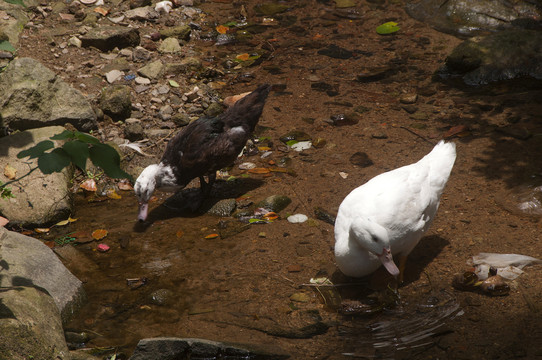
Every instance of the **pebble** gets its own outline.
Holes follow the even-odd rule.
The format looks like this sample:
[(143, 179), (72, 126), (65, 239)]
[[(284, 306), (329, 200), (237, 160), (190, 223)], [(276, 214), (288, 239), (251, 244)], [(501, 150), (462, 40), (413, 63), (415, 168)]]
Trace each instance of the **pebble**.
[(310, 296), (305, 293), (298, 292), (291, 295), (290, 298), (291, 301), (300, 302), (307, 303), (305, 302), (310, 302)]
[(112, 70), (105, 74), (105, 76), (107, 80), (110, 84), (116, 81), (122, 77), (123, 75), (124, 77), (124, 72), (117, 70)]
[(417, 94), (405, 94), (399, 99), (400, 103), (405, 104), (413, 104), (417, 102), (418, 96)]
[(296, 151), (300, 152), (304, 150), (310, 149), (312, 146), (312, 142), (310, 141), (301, 141), (291, 145), (291, 148)]
[(302, 223), (307, 221), (308, 220), (308, 216), (303, 214), (296, 214), (288, 217), (287, 220), (291, 223)]
[(252, 169), (256, 167), (256, 164), (251, 162), (245, 162), (239, 165), (239, 169), (244, 170)]

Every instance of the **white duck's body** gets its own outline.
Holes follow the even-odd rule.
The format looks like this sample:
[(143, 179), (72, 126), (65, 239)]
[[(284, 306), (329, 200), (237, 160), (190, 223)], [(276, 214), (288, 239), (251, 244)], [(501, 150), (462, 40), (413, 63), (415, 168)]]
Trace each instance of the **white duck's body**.
[(353, 277), (361, 277), (370, 274), (384, 264), (390, 273), (397, 276), (399, 271), (391, 257), (399, 255), (405, 258), (414, 248), (430, 225), (437, 212), (441, 195), (447, 182), (456, 157), (455, 144), (442, 141), (436, 145), (432, 151), (418, 162), (378, 175), (354, 190), (345, 198), (339, 208), (335, 224), (335, 254), (337, 265), (344, 274)]

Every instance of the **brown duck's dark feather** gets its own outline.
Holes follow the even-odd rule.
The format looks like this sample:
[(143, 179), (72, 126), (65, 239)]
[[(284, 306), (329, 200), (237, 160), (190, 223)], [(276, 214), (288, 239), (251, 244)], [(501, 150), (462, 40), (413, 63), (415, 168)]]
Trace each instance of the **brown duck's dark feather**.
[(266, 84), (260, 86), (255, 90), (238, 101), (221, 115), (213, 118), (201, 118), (191, 123), (180, 131), (168, 144), (161, 161), (166, 165), (171, 165), (179, 186), (184, 186), (197, 177), (212, 174), (218, 170), (233, 163), (251, 135), (260, 117), (271, 86)]

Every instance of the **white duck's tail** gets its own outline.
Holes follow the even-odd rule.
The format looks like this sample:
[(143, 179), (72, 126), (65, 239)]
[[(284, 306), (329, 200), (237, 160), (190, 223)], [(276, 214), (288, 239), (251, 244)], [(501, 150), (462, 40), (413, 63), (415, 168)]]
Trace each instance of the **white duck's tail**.
[(447, 182), (454, 164), (456, 157), (456, 147), (454, 142), (445, 142), (442, 139), (433, 149), (430, 153), (425, 156), (421, 161), (425, 163), (425, 165), (429, 167), (429, 176), (431, 188), (438, 193), (439, 198)]

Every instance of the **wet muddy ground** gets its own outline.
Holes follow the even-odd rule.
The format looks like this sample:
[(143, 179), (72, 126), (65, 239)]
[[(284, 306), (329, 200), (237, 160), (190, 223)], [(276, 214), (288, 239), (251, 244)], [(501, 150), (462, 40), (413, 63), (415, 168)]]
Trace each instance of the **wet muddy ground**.
[[(110, 233), (103, 241), (112, 247), (108, 253), (97, 253), (95, 242), (76, 246), (86, 259), (65, 257), (67, 265), (86, 285), (89, 303), (68, 327), (95, 333), (88, 346), (112, 346), (129, 355), (140, 338), (160, 336), (190, 337), (278, 346), (297, 359), (385, 358), (436, 359), (501, 359), (542, 357), (542, 299), (541, 266), (532, 266), (512, 284), (509, 296), (491, 297), (475, 292), (460, 292), (451, 287), (453, 275), (467, 269), (466, 260), (480, 252), (517, 253), (542, 258), (540, 219), (514, 212), (514, 190), (525, 184), (540, 185), (542, 164), (540, 89), (504, 84), (475, 89), (460, 88), (431, 79), (450, 51), (462, 41), (409, 18), (401, 3), (374, 4), (363, 1), (355, 8), (362, 18), (350, 20), (335, 12), (334, 4), (307, 1), (284, 14), (283, 21), (269, 27), (248, 43), (217, 46), (205, 40), (193, 41), (211, 65), (219, 66), (226, 57), (264, 47), (271, 54), (259, 64), (225, 76), (228, 85), (220, 91), (226, 96), (251, 90), (261, 83), (280, 84), (268, 99), (257, 135), (267, 137), (274, 154), (264, 160), (258, 155), (242, 158), (265, 168), (287, 156), (297, 176), (279, 172), (241, 177), (234, 182), (220, 182), (213, 192), (213, 198), (249, 196), (255, 202), (277, 193), (293, 199), (275, 223), (251, 225), (247, 230), (230, 237), (206, 238), (234, 220), (208, 215), (179, 213), (160, 206), (169, 195), (161, 193), (151, 207), (152, 225), (143, 229), (136, 224), (137, 202), (132, 193), (122, 192), (123, 199), (89, 203), (77, 195), (75, 221), (67, 231), (90, 232), (101, 227)], [(318, 206), (334, 214), (345, 195), (377, 174), (419, 160), (452, 127), (465, 124), (469, 130), (450, 139), (457, 144), (457, 159), (434, 223), (408, 259), (405, 282), (399, 289), (402, 306), (377, 314), (347, 318), (327, 309), (312, 287), (303, 285), (320, 273), (326, 273), (336, 282), (349, 285), (341, 288), (342, 296), (358, 299), (377, 294), (391, 280), (382, 272), (361, 281), (342, 278), (333, 263), (333, 226), (316, 219), (313, 211)], [(279, 136), (298, 129), (327, 142), (324, 147), (285, 153), (278, 151)], [(209, 24), (221, 24), (236, 18), (242, 3), (213, 2), (202, 4)], [(333, 44), (352, 51), (349, 59), (338, 59), (317, 53)], [(379, 36), (373, 29), (391, 19), (399, 23), (402, 30), (391, 36)], [(330, 116), (355, 113), (358, 122), (341, 126), (329, 122)], [(368, 166), (354, 165), (349, 158), (356, 152), (365, 152), (374, 164)], [(403, 96), (417, 94), (416, 109), (411, 115), (399, 101)], [(39, 34), (31, 33), (24, 41), (19, 56), (30, 55), (31, 48), (25, 46), (41, 40)], [(287, 214), (304, 213), (312, 219), (302, 224), (289, 224)], [(48, 52), (40, 60), (54, 68), (65, 66)], [(254, 1), (244, 4), (251, 20), (262, 21), (253, 12)], [(159, 157), (166, 143), (145, 150)], [(285, 16), (296, 16), (294, 24), (287, 25)], [(133, 164), (149, 161), (136, 155)], [(325, 332), (319, 325), (319, 316), (328, 327)], [(312, 324), (311, 333), (302, 332), (302, 327)], [(86, 91), (99, 91), (100, 83)], [(66, 77), (75, 84), (84, 80)], [(304, 302), (292, 300), (293, 293)]]

